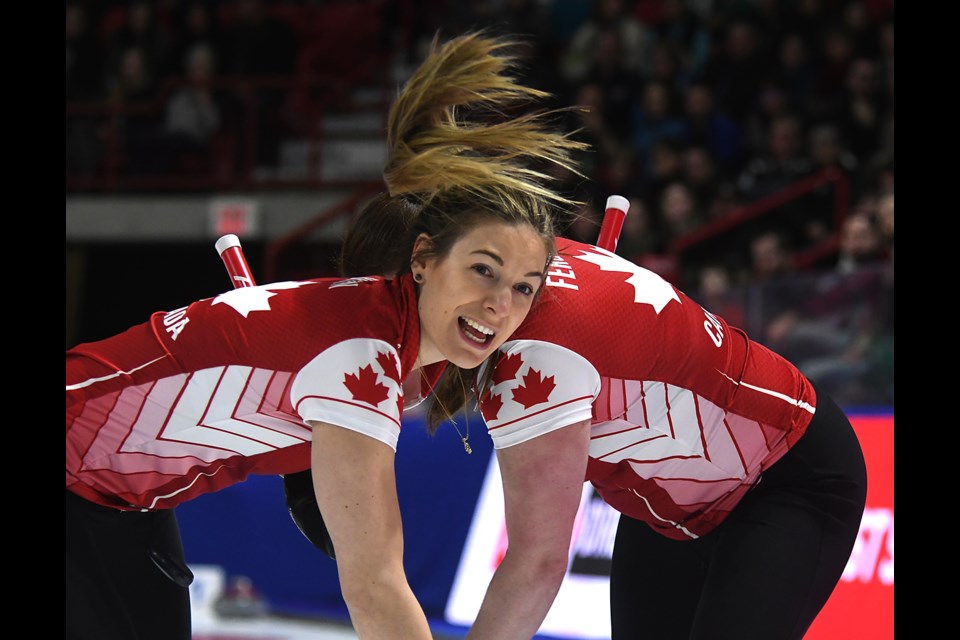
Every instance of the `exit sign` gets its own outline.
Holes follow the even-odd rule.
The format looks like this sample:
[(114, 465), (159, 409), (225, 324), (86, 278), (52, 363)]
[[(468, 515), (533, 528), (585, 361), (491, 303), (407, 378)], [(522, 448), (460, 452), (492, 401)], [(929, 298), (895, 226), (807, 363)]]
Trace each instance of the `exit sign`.
[(210, 228), (214, 237), (219, 237), (225, 234), (234, 234), (241, 238), (251, 238), (259, 235), (260, 227), (259, 202), (252, 199), (218, 199), (211, 202), (210, 207)]

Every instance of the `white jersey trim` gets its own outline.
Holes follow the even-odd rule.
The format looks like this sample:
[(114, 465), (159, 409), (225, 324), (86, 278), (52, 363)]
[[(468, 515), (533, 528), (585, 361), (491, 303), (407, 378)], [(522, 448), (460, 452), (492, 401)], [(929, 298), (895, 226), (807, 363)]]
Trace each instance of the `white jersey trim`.
[[(498, 395), (503, 403), (494, 419), (486, 423), (496, 450), (516, 445), (561, 428), (592, 419), (592, 405), (601, 388), (601, 377), (590, 361), (571, 350), (552, 343), (535, 340), (512, 340), (501, 346), (502, 358), (519, 357), (522, 361), (513, 378), (500, 381), (490, 391), (491, 395)], [(555, 385), (544, 402), (526, 406), (515, 400), (514, 392), (524, 386), (526, 377), (534, 371), (540, 377), (548, 379)]]
[[(400, 407), (403, 401), (403, 392), (400, 384), (399, 357), (395, 348), (384, 341), (368, 338), (356, 338), (337, 343), (316, 356), (296, 376), (291, 388), (291, 401), (305, 423), (320, 422), (336, 425), (367, 435), (386, 444), (396, 451), (401, 425)], [(363, 370), (366, 375), (365, 384), (377, 391), (369, 401), (355, 395), (345, 382), (348, 378), (356, 380)], [(385, 371), (385, 367), (395, 367), (394, 371)]]

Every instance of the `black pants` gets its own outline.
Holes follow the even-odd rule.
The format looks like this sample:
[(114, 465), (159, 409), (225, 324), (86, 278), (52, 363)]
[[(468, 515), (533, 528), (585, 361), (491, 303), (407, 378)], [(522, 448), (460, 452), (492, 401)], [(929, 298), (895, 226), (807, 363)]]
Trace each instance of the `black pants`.
[(115, 510), (96, 505), (67, 491), (66, 504), (66, 639), (71, 640), (191, 640), (191, 622), (189, 589), (174, 582), (151, 560), (151, 552), (159, 553), (179, 564), (183, 564), (183, 549), (174, 510), (147, 513)]
[(793, 640), (802, 638), (839, 581), (856, 539), (866, 500), (866, 470), (862, 451), (851, 424), (838, 406), (826, 396), (819, 394), (817, 412), (802, 440), (762, 476), (760, 484), (746, 496), (724, 523), (707, 535), (692, 541), (677, 541), (662, 536), (643, 523), (621, 515), (613, 553), (611, 575), (612, 640)]

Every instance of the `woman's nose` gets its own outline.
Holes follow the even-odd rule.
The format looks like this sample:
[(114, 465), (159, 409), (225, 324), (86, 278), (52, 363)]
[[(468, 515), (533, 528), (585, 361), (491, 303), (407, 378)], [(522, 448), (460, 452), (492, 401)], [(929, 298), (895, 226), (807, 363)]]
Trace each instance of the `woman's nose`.
[(497, 286), (488, 295), (486, 303), (487, 307), (498, 316), (505, 316), (509, 313), (512, 299), (511, 288), (506, 286)]

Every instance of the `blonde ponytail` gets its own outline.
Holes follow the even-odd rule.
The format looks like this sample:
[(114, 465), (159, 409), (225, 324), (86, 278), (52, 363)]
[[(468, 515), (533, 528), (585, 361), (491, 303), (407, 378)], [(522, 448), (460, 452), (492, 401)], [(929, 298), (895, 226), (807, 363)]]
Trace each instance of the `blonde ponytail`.
[[(588, 146), (550, 127), (552, 117), (570, 109), (530, 110), (530, 105), (550, 96), (545, 92), (519, 84), (509, 72), (518, 62), (509, 52), (516, 42), (474, 31), (442, 43), (435, 37), (429, 54), (400, 91), (388, 116), (388, 160), (382, 175), (388, 191), (373, 199), (358, 215), (341, 246), (340, 266), (343, 276), (398, 275), (408, 271), (416, 237), (423, 232), (430, 237), (429, 249), (422, 256), (444, 257), (456, 241), (480, 222), (498, 220), (511, 224), (532, 226), (542, 238), (548, 256), (544, 272), (555, 252), (554, 210), (579, 205), (550, 186), (555, 174), (546, 170), (559, 168), (582, 177), (570, 159), (572, 153)], [(450, 363), (435, 388), (427, 423), (431, 433), (466, 405), (468, 381), (475, 381), (477, 370), (463, 370)]]
[(487, 37), (481, 32), (473, 32), (442, 43), (435, 36), (429, 55), (408, 81), (391, 108), (388, 121), (388, 162), (383, 174), (390, 195), (413, 194), (426, 201), (447, 191), (463, 191), (486, 200), (501, 201), (512, 193), (541, 197), (558, 204), (571, 205), (571, 201), (547, 186), (552, 177), (536, 165), (551, 163), (579, 175), (570, 158), (571, 151), (585, 148), (583, 144), (548, 128), (550, 116), (564, 110), (540, 111), (513, 116), (510, 112), (550, 96), (545, 92), (519, 84), (509, 73), (518, 62), (509, 52), (517, 43), (503, 38)]

